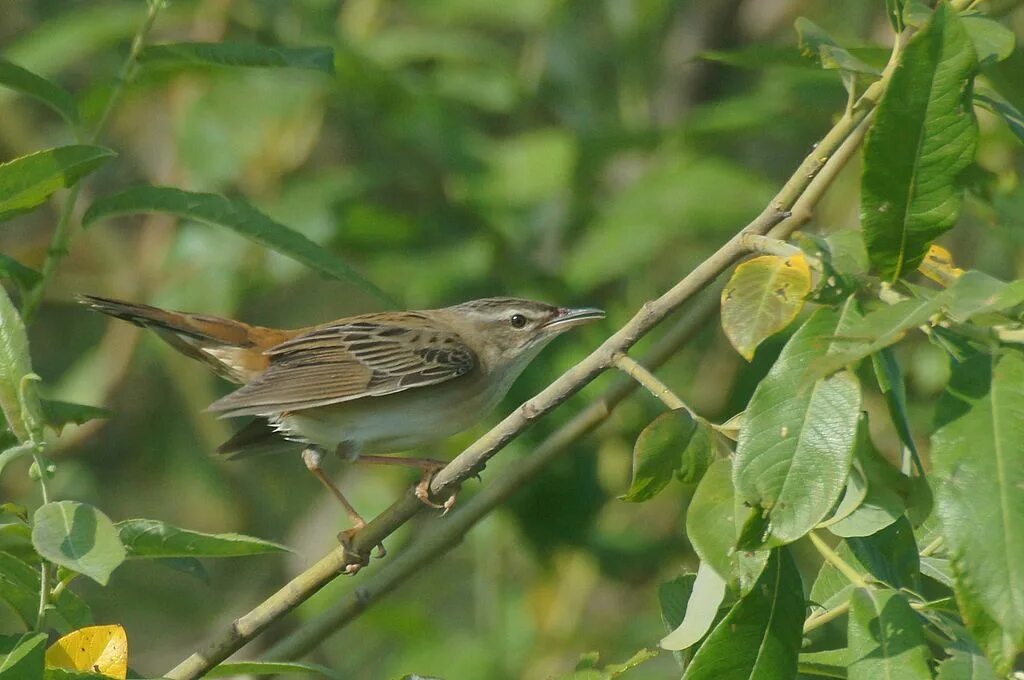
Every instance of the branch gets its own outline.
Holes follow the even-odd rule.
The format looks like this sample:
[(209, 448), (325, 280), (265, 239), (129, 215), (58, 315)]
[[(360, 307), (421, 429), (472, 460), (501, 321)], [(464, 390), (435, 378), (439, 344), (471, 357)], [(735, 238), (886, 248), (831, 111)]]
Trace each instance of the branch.
[[(786, 224), (798, 208), (809, 212), (811, 205), (798, 201), (811, 188), (820, 196), (840, 169), (828, 161), (843, 148), (847, 159), (855, 149), (844, 143), (852, 136), (859, 143), (865, 121), (886, 87), (896, 60), (894, 56), (882, 78), (867, 89), (858, 104), (844, 114), (808, 155), (770, 203), (754, 220), (658, 299), (645, 303), (632, 319), (583, 360), (517, 409), (465, 450), (434, 477), (430, 489), (432, 495), (444, 497), (456, 491), (461, 483), (482, 471), (490, 458), (539, 419), (550, 412), (614, 364), (616, 357), (624, 353), (668, 316), (711, 284), (722, 273), (747, 253), (742, 238), (749, 233), (767, 235), (780, 226), (791, 231), (803, 223), (799, 217)], [(254, 609), (236, 620), (224, 634), (165, 674), (170, 680), (189, 680), (199, 677), (242, 647), (270, 625), (303, 602), (373, 548), (426, 507), (409, 491), (359, 532), (352, 541), (353, 554), (338, 547)], [(833, 168), (828, 174), (822, 172), (827, 165)]]
[(684, 409), (694, 416), (693, 411), (666, 385), (645, 367), (627, 355), (623, 354), (617, 357), (614, 362), (617, 368), (634, 380), (671, 410)]

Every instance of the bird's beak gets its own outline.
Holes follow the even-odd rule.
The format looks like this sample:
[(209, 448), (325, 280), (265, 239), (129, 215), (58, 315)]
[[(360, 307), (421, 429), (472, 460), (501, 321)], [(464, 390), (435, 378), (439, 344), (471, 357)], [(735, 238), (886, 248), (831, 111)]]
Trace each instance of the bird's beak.
[(556, 330), (560, 332), (589, 322), (595, 320), (605, 318), (605, 311), (595, 308), (560, 308), (555, 316), (544, 324), (542, 328), (546, 330)]

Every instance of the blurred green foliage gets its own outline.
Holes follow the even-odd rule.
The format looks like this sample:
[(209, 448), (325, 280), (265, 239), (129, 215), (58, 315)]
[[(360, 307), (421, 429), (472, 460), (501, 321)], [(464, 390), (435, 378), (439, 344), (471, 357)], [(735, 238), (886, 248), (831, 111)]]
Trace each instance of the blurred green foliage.
[[(605, 307), (609, 319), (557, 343), (518, 381), (502, 410), (534, 394), (624, 322), (641, 304), (673, 284), (757, 213), (842, 108), (846, 97), (839, 77), (800, 57), (792, 22), (803, 14), (848, 44), (890, 40), (883, 3), (812, 0), (525, 0), (518, 2), (329, 0), (180, 0), (159, 16), (154, 41), (245, 42), (334, 49), (336, 77), (292, 69), (170, 68), (156, 61), (143, 63), (101, 142), (120, 154), (89, 181), (82, 204), (141, 182), (244, 197), (271, 217), (328, 248), (408, 309), (437, 306), (486, 295), (515, 295)], [(202, 410), (228, 387), (157, 341), (70, 304), (74, 292), (105, 294), (276, 326), (303, 325), (382, 307), (382, 301), (351, 282), (321, 279), (297, 263), (221, 229), (166, 216), (132, 216), (79, 232), (30, 334), (34, 369), (45, 379), (47, 398), (107, 406), (116, 416), (69, 429), (51, 454), (59, 466), (50, 493), (96, 504), (114, 521), (146, 516), (199, 531), (238, 531), (287, 544), (296, 555), (207, 563), (209, 582), (172, 569), (125, 563), (104, 589), (77, 581), (74, 589), (92, 604), (96, 621), (121, 621), (128, 630), (134, 667), (151, 674), (163, 670), (332, 546), (345, 520), (297, 459), (284, 456), (228, 463), (211, 453), (230, 428)], [(324, 645), (314, 659), (351, 678), (389, 678), (409, 672), (453, 678), (545, 678), (571, 671), (581, 654), (597, 649), (606, 660), (623, 661), (664, 634), (655, 586), (697, 562), (683, 535), (682, 501), (693, 489), (677, 484), (644, 506), (616, 500), (629, 487), (632, 440), (660, 409), (648, 395), (638, 395), (445, 558)], [(84, 127), (94, 125), (145, 9), (143, 2), (25, 0), (4, 6), (0, 56), (62, 84), (80, 99)], [(1019, 184), (1022, 154), (1003, 122), (982, 114), (977, 185), (992, 201), (967, 200), (966, 215), (946, 240), (959, 261), (1009, 279), (1023, 275), (1024, 193)], [(764, 343), (748, 366), (715, 328), (710, 327), (658, 374), (700, 414), (719, 423), (744, 406), (782, 344)], [(0, 88), (0, 161), (76, 142), (57, 113)], [(942, 351), (918, 339), (896, 349), (907, 374), (909, 411), (916, 426), (925, 426), (948, 374)], [(60, 209), (53, 205), (2, 225), (0, 251), (38, 270)], [(364, 514), (376, 514), (411, 481), (393, 471), (348, 469), (340, 483)], [(826, 233), (858, 225), (857, 169), (845, 171), (820, 208), (811, 229)], [(606, 384), (604, 378), (511, 445), (484, 473), (496, 476)], [(298, 610), (299, 619), (313, 615), (359, 582), (343, 578)], [(630, 678), (671, 678), (676, 662), (666, 653), (630, 672)], [(27, 474), (8, 473), (0, 497), (39, 500)], [(428, 454), (448, 458), (484, 430), (486, 423)], [(899, 434), (881, 426), (874, 439), (891, 459), (899, 450)], [(1024, 59), (1020, 52), (992, 68), (993, 81), (1006, 73)], [(883, 395), (865, 391), (865, 409), (884, 414)], [(419, 528), (412, 525), (388, 543), (396, 551)], [(284, 624), (256, 644), (267, 646), (294, 624)], [(1024, 17), (1018, 9), (1005, 20), (1020, 29)]]

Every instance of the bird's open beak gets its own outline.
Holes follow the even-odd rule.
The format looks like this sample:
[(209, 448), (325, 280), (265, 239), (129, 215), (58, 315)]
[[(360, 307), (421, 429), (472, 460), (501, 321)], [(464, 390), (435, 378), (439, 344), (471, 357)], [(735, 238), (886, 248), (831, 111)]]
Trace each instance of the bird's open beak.
[(605, 311), (595, 308), (560, 308), (556, 316), (544, 324), (543, 328), (548, 329), (562, 331), (605, 317)]

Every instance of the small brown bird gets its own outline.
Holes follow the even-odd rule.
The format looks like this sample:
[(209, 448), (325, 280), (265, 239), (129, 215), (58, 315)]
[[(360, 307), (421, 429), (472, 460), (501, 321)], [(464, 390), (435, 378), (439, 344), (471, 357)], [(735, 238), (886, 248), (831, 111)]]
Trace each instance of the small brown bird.
[(163, 339), (187, 356), (202, 361), (226, 379), (243, 386), (209, 406), (222, 417), (257, 416), (219, 449), (225, 453), (265, 445), (277, 436), (306, 445), (302, 455), (305, 464), (339, 500), (355, 525), (342, 536), (347, 542), (366, 522), (320, 468), (325, 452), (333, 451), (343, 458), (363, 462), (414, 466), (425, 471), (415, 494), (428, 505), (449, 508), (455, 497), (439, 506), (429, 499), (429, 481), (445, 463), (436, 460), (378, 455), (426, 446), (463, 430), (477, 422), (498, 404), (520, 373), (549, 341), (568, 329), (605, 316), (602, 310), (591, 308), (562, 308), (524, 299), (488, 298), (434, 310), (372, 313), (337, 320), (321, 325), (291, 330), (271, 329), (207, 315), (185, 313), (93, 296), (80, 296), (80, 301), (95, 310), (157, 331)]

